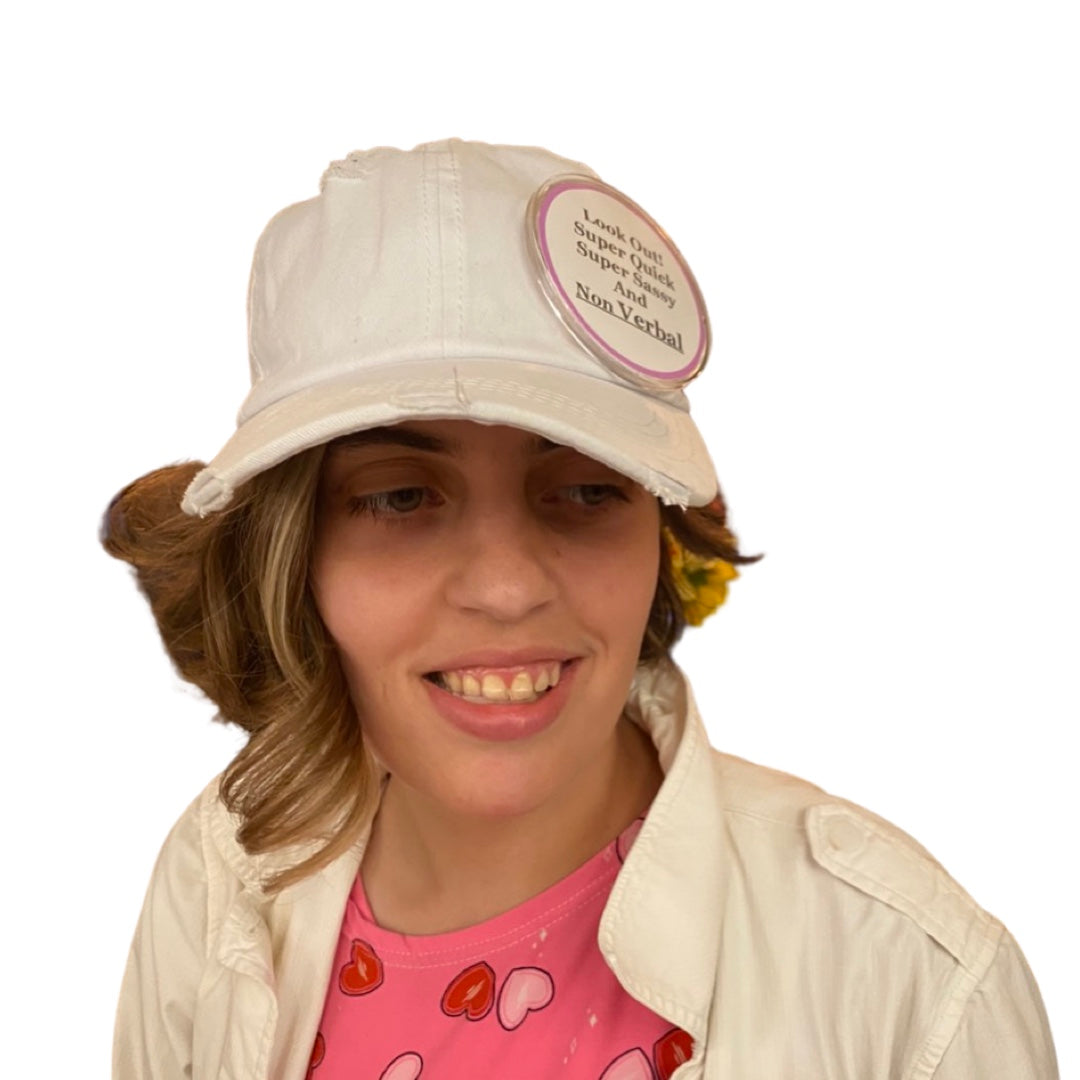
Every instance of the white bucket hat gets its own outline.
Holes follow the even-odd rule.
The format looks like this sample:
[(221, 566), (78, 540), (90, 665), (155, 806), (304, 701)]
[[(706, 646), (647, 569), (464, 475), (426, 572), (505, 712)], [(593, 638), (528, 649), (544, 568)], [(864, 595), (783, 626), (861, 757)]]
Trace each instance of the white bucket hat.
[(387, 148), (354, 153), (325, 171), (319, 196), (284, 209), (269, 222), (256, 247), (248, 299), (251, 390), (239, 413), (237, 431), (184, 493), (183, 511), (201, 516), (224, 508), (243, 482), (303, 450), (354, 431), (411, 419), (462, 419), (525, 428), (596, 458), (637, 481), (668, 504), (705, 505), (717, 495), (716, 473), (681, 387), (701, 370), (709, 348), (708, 321), (696, 282), (677, 249), (644, 211), (581, 165), (537, 148), (497, 146), (450, 140), (403, 151)]

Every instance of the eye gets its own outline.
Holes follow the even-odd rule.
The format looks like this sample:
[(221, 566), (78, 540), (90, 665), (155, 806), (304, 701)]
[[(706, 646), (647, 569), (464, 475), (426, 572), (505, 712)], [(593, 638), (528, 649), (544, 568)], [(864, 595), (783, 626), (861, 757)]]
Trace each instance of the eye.
[(577, 484), (561, 489), (567, 493), (571, 502), (590, 508), (598, 508), (611, 503), (614, 500), (629, 501), (629, 497), (619, 486), (611, 484)]
[(423, 505), (429, 489), (418, 486), (414, 486), (350, 497), (348, 501), (349, 513), (357, 516), (367, 514), (376, 519), (383, 518), (405, 517), (419, 510)]

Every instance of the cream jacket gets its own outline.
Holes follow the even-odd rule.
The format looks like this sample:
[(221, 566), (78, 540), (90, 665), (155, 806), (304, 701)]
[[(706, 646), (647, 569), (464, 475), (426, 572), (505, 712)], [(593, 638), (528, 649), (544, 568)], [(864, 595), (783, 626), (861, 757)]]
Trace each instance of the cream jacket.
[[(917, 843), (884, 821), (803, 781), (712, 750), (687, 685), (677, 668), (639, 671), (627, 708), (655, 742), (666, 777), (612, 890), (601, 921), (598, 943), (608, 964), (628, 993), (694, 1037), (695, 1055), (674, 1074), (679, 1080), (1049, 1080), (1058, 1076), (1048, 1024), (1036, 984), (1015, 941), (998, 921), (981, 909)], [(183, 815), (164, 845), (150, 884), (123, 982), (114, 1046), (114, 1080), (303, 1080), (321, 1012), (343, 911), (367, 839), (323, 871), (268, 899), (259, 880), (297, 854), (250, 859), (234, 840), (234, 825), (211, 785)]]

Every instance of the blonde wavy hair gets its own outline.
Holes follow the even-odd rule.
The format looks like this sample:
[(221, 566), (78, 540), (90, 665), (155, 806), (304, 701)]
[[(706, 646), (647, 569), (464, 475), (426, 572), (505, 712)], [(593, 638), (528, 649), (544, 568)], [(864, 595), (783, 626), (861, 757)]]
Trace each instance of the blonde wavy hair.
[[(237, 839), (252, 856), (315, 841), (316, 851), (266, 882), (266, 891), (275, 892), (326, 866), (349, 847), (378, 806), (380, 774), (363, 738), (361, 718), (347, 688), (334, 645), (316, 610), (309, 579), (318, 483), (324, 446), (301, 453), (244, 484), (226, 509), (206, 518), (190, 517), (179, 510), (182, 493), (203, 464), (197, 462), (163, 467), (136, 480), (113, 498), (102, 523), (102, 543), (108, 553), (130, 564), (151, 607), (165, 647), (180, 676), (198, 687), (216, 704), (221, 719), (245, 729), (249, 739), (224, 772), (220, 789), (222, 801), (240, 820)], [(685, 510), (661, 505), (661, 520), (683, 547), (701, 556), (741, 565), (757, 559), (741, 555), (726, 522), (726, 507), (719, 496), (710, 506)], [(666, 658), (687, 625), (665, 543), (661, 544), (659, 576), (638, 662)]]

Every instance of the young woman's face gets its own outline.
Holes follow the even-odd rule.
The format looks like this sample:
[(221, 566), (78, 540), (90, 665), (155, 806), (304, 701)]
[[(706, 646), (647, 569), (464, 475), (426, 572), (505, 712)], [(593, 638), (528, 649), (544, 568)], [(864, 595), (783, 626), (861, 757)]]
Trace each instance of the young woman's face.
[(639, 485), (597, 461), (521, 429), (448, 420), (405, 423), (341, 439), (328, 448), (321, 476), (312, 578), (318, 609), (337, 647), (370, 746), (397, 780), (445, 809), (484, 817), (518, 813), (539, 807), (566, 785), (587, 782), (588, 771), (610, 755), (655, 591), (659, 561), (659, 510), (655, 499)]

